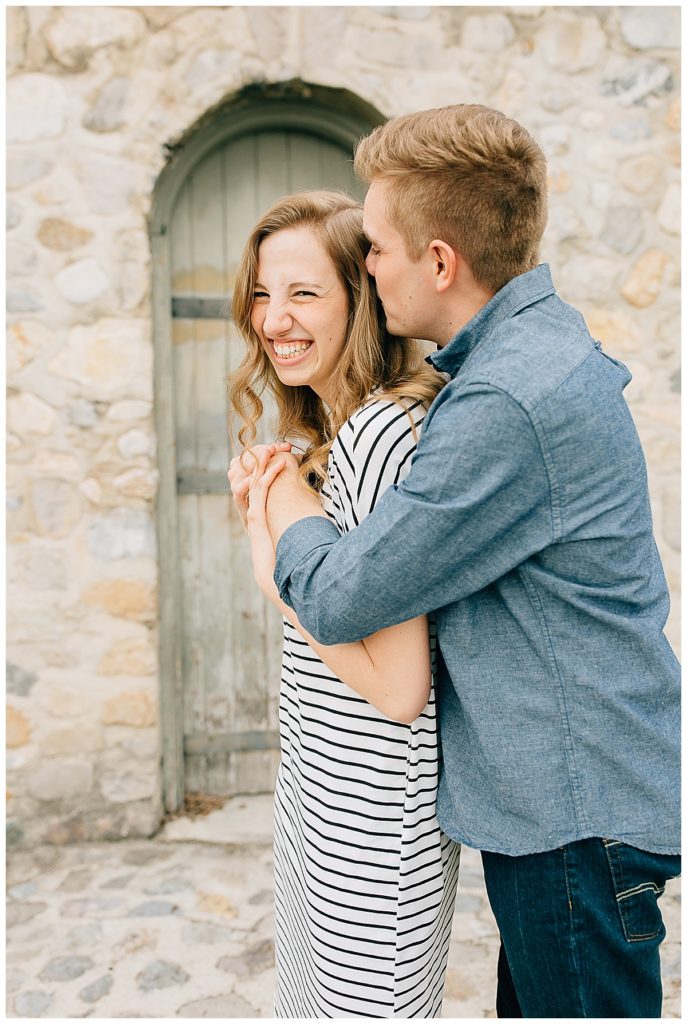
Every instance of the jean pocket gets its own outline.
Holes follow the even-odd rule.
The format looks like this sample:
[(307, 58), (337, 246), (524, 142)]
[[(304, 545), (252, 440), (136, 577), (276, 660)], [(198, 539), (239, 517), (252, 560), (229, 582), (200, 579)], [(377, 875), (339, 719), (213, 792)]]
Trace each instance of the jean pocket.
[(625, 937), (628, 942), (635, 942), (664, 939), (665, 931), (658, 899), (664, 893), (667, 874), (661, 870), (661, 856), (642, 851), (614, 839), (604, 839), (603, 843), (612, 878), (616, 903)]

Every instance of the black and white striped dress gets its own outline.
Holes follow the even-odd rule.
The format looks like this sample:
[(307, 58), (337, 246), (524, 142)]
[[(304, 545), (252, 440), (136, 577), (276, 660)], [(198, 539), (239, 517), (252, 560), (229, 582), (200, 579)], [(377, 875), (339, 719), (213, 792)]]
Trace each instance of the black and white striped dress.
[[(438, 769), (438, 744), (433, 690), (425, 710), (411, 726), (391, 721), (332, 674), (291, 625), (286, 623), (280, 709), (281, 761), (275, 795), (275, 893), (276, 1017), (436, 1017), (440, 1014), (459, 862), (459, 847), (440, 832), (434, 815)], [(373, 399), (346, 421), (332, 447), (322, 497), (324, 509), (343, 533), (353, 528), (370, 511), (385, 489), (407, 475), (416, 444), (407, 411), (389, 400)], [(425, 413), (420, 403), (407, 403), (419, 431)]]

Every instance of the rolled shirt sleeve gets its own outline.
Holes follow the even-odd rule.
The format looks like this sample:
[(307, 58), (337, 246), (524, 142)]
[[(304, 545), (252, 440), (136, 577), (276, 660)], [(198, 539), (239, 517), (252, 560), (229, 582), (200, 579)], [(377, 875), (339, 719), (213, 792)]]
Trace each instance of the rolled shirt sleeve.
[(439, 395), (428, 413), (409, 476), (400, 485), (388, 489), (371, 514), (355, 529), (343, 536), (322, 518), (310, 517), (291, 526), (279, 540), (274, 578), (283, 599), (295, 609), (304, 627), (322, 644), (350, 643), (388, 626), (448, 605), (484, 588), (556, 539), (555, 482), (550, 458), (546, 459), (534, 417), (511, 397), (492, 385), (473, 384), (463, 388), (450, 383)]

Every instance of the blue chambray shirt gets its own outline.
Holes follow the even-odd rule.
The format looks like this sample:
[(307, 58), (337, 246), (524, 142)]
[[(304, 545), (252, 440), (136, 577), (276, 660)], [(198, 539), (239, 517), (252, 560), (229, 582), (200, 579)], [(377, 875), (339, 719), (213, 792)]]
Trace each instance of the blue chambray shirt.
[(278, 544), (275, 580), (283, 599), (294, 607), (303, 625), (323, 644), (350, 642), (423, 613), (435, 611), (441, 659), (437, 683), (443, 763), (436, 814), (445, 833), (473, 847), (513, 855), (540, 852), (591, 836), (616, 838), (648, 851), (671, 854), (679, 851), (679, 666), (663, 632), (669, 606), (667, 587), (653, 535), (644, 456), (623, 392), (631, 377), (626, 367), (603, 354), (578, 312), (557, 297), (546, 264), (510, 281), (430, 362), (452, 378), (430, 407), (408, 478), (389, 489), (361, 525), (343, 537), (324, 518), (308, 517), (289, 527)]

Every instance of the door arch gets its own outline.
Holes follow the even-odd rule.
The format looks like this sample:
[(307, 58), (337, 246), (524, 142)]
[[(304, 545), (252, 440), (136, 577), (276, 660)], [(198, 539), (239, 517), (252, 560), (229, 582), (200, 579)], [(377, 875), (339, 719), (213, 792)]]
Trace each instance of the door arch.
[(278, 690), (280, 674), (281, 620), (253, 585), (247, 541), (228, 493), (226, 470), (230, 458), (225, 380), (242, 357), (242, 343), (229, 315), (234, 274), (246, 237), (259, 215), (284, 193), (310, 188), (333, 187), (361, 195), (352, 168), (352, 150), (357, 139), (383, 120), (382, 114), (348, 92), (294, 82), (250, 87), (207, 116), (173, 150), (156, 186), (151, 221), (155, 362), (155, 407), (160, 479), (157, 510), (160, 584), (160, 672), (163, 791), (166, 810), (177, 810), (189, 790), (222, 795), (267, 791), (272, 787), (278, 759)]

